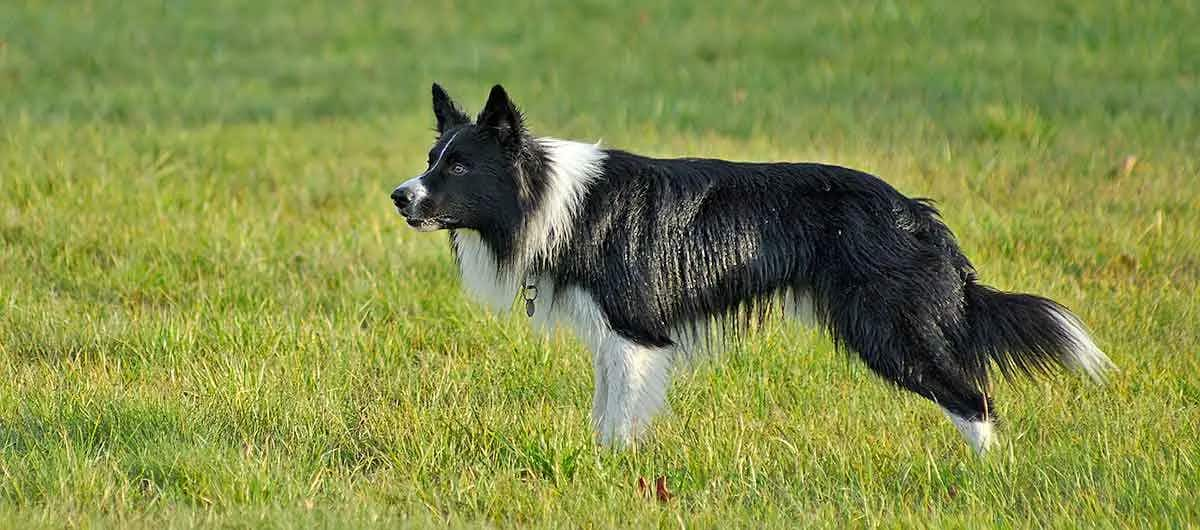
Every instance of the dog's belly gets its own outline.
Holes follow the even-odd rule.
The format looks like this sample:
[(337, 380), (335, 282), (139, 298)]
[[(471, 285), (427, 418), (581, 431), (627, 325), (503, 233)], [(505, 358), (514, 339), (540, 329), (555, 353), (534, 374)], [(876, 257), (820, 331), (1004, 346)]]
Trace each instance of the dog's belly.
[[(534, 328), (547, 333), (559, 326), (569, 329), (593, 351), (599, 349), (604, 336), (613, 332), (609, 317), (591, 292), (578, 286), (559, 287), (551, 278), (537, 278), (538, 293), (533, 320)], [(473, 299), (499, 313), (510, 310), (525, 280), (514, 277), (501, 269), (495, 256), (476, 231), (463, 229), (455, 231), (454, 246), (464, 289)], [(717, 316), (675, 323), (669, 336), (676, 351), (689, 357), (704, 352), (714, 343), (721, 326), (713, 326)], [(787, 291), (772, 301), (773, 310), (766, 313), (812, 325), (815, 321), (812, 297), (806, 292)]]
[[(571, 330), (591, 351), (598, 351), (605, 336), (613, 333), (607, 316), (592, 294), (586, 290), (575, 286), (559, 287), (546, 278), (537, 282), (538, 300), (533, 318), (534, 328), (544, 333), (551, 333), (556, 326)], [(719, 334), (722, 328), (715, 317), (676, 324), (670, 336), (673, 345), (670, 349), (678, 354), (689, 358), (709, 352), (711, 347), (722, 342)], [(816, 320), (812, 298), (806, 293), (788, 292), (779, 297), (774, 305), (774, 310), (765, 313), (810, 326), (815, 325)]]

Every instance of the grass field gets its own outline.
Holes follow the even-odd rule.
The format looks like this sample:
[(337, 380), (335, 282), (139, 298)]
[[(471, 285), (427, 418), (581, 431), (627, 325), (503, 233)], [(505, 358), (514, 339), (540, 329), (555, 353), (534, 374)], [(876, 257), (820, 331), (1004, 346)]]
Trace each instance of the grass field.
[[(1200, 518), (1200, 5), (1193, 1), (1010, 2), (973, 6), (947, 0), (913, 5), (887, 1), (797, 5), (659, 0), (635, 6), (537, 1), (497, 7), (491, 2), (63, 2), (13, 0), (0, 3), (0, 527), (122, 526), (347, 527), (411, 525), (605, 527), (911, 526), (1197, 526)], [(934, 197), (988, 284), (1052, 296), (1078, 311), (1122, 371), (1104, 388), (1070, 377), (998, 384), (1001, 447), (983, 460), (976, 459), (934, 405), (888, 388), (814, 331), (775, 326), (678, 380), (655, 440), (630, 453), (611, 453), (593, 446), (587, 420), (591, 388), (589, 355), (568, 336), (535, 337), (519, 316), (491, 316), (461, 296), (443, 234), (415, 234), (400, 222), (386, 198), (392, 187), (422, 169), (432, 136), (428, 89), (435, 79), (475, 111), (492, 83), (503, 82), (540, 134), (591, 140), (655, 155), (825, 161), (878, 173), (909, 195)], [(666, 475), (676, 498), (663, 506), (637, 497), (636, 477)]]

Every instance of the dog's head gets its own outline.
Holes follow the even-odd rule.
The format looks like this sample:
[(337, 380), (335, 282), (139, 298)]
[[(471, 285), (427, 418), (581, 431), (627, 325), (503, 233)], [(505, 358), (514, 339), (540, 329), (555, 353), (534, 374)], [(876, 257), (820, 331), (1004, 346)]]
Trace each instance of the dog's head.
[(420, 231), (463, 228), (482, 229), (502, 224), (520, 215), (521, 165), (530, 159), (529, 146), (533, 143), (524, 126), (522, 115), (499, 84), (494, 86), (482, 111), (474, 122), (452, 101), (446, 92), (436, 83), (432, 85), (433, 105), (438, 137), (429, 153), (428, 166), (424, 172), (397, 187), (391, 194), (393, 202), (408, 224)]

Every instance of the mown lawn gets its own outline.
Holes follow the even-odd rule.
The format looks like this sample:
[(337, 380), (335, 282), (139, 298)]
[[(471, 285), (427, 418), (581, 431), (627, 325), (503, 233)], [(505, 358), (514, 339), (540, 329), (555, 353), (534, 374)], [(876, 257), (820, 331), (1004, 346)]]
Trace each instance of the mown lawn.
[[(759, 3), (657, 1), (643, 4), (492, 2), (60, 2), (16, 0), (0, 3), (0, 527), (122, 526), (344, 527), (393, 526), (715, 527), (806, 526), (1194, 526), (1200, 524), (1200, 38), (1197, 2), (937, 2)], [(1079, 312), (1122, 371), (1104, 388), (1070, 377), (998, 384), (1002, 446), (982, 461), (974, 457), (935, 406), (885, 386), (814, 331), (776, 326), (680, 379), (654, 441), (633, 452), (613, 453), (594, 447), (587, 421), (591, 388), (589, 355), (568, 336), (534, 337), (519, 316), (492, 317), (461, 296), (444, 236), (410, 232), (386, 199), (392, 187), (421, 169), (432, 135), (428, 88), (436, 79), (475, 111), (492, 83), (503, 82), (540, 134), (590, 140), (657, 155), (824, 161), (872, 171), (911, 195), (935, 198), (987, 283), (1055, 297)], [(666, 475), (676, 498), (664, 506), (638, 497), (636, 478)]]

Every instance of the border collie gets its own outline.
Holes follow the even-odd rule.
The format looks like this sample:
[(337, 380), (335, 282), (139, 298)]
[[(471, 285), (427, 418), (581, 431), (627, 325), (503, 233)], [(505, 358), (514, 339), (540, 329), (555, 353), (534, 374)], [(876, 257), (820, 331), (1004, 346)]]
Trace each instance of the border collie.
[(876, 176), (847, 168), (813, 163), (749, 163), (697, 158), (656, 159), (590, 144), (531, 136), (521, 113), (498, 84), (475, 121), (462, 111), (438, 84), (432, 86), (437, 134), (425, 171), (390, 193), (395, 206), (410, 226), (421, 231), (446, 230), (467, 292), (498, 311), (510, 310), (519, 296), (538, 327), (561, 324), (573, 330), (593, 353), (594, 384), (592, 423), (601, 444), (623, 447), (645, 436), (654, 417), (664, 409), (672, 366), (775, 315), (803, 318), (824, 329), (841, 349), (855, 353), (880, 377), (938, 404), (974, 450), (983, 454), (992, 444), (996, 412), (989, 394), (990, 372), (1038, 374), (1060, 365), (1101, 381), (1113, 365), (1069, 310), (1046, 297), (998, 291), (978, 282), (975, 270), (929, 200), (908, 198)]

